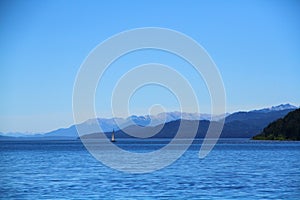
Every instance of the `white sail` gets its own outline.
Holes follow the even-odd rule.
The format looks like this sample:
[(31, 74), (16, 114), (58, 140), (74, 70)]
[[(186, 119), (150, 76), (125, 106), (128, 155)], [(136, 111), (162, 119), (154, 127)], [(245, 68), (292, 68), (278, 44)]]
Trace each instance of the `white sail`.
[(111, 138), (111, 142), (115, 142), (115, 139), (114, 130), (113, 130)]

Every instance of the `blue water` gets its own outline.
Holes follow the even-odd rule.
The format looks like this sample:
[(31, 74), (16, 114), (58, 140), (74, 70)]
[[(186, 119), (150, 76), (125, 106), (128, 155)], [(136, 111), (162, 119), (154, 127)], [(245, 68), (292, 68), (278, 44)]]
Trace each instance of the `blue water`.
[[(240, 140), (221, 140), (209, 155), (203, 159), (198, 159), (199, 144), (195, 144), (179, 159), (171, 165), (161, 170), (146, 174), (132, 174), (120, 172), (103, 165), (93, 157), (89, 153), (79, 141), (0, 141), (0, 198), (5, 199), (111, 199), (245, 199), (300, 199), (300, 142), (271, 142)], [(165, 141), (143, 142), (125, 140), (118, 141), (118, 145), (130, 151), (149, 150), (149, 151), (157, 149), (164, 145)]]

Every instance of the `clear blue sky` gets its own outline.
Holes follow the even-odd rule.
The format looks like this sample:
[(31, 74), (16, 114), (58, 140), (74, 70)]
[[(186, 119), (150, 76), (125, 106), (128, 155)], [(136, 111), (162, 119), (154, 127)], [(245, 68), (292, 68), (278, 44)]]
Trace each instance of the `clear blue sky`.
[[(143, 27), (162, 27), (177, 30), (193, 38), (206, 49), (217, 65), (223, 78), (227, 95), (227, 112), (265, 107), (289, 102), (296, 105), (300, 105), (300, 94), (299, 90), (300, 82), (300, 5), (299, 1), (254, 0), (244, 1), (137, 1), (86, 1), (40, 1), (36, 0), (22, 1), (7, 0), (0, 3), (0, 87), (1, 93), (0, 116), (0, 132), (42, 132), (68, 126), (73, 123), (72, 114), (72, 91), (75, 78), (81, 64), (90, 51), (99, 43), (111, 36), (125, 30)], [(158, 103), (164, 104), (169, 111), (177, 109), (177, 105), (172, 95), (160, 88), (149, 86), (136, 93), (130, 105), (133, 113), (141, 114), (146, 111), (151, 104)], [(118, 67), (125, 63), (130, 67), (147, 62), (158, 61), (179, 67), (186, 64), (169, 54), (144, 51), (129, 55), (111, 68), (106, 78), (113, 82), (126, 71), (124, 67), (121, 71)], [(103, 104), (96, 102), (97, 112), (100, 116), (109, 116), (110, 110), (108, 106), (111, 86), (106, 82), (107, 95), (103, 99)], [(205, 89), (205, 85), (197, 85), (202, 92), (199, 96), (203, 112), (210, 112), (209, 103)], [(182, 71), (193, 84), (193, 72)], [(104, 96), (97, 94), (97, 100)]]

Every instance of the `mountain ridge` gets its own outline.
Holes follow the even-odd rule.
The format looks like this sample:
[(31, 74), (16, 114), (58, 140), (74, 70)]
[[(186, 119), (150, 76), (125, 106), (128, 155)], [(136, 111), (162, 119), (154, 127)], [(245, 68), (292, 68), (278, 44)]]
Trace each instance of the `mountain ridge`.
[[(202, 121), (209, 120), (212, 116), (208, 114), (188, 113), (175, 111), (173, 112), (161, 113), (157, 115), (153, 116), (148, 115), (140, 116), (133, 115), (129, 117), (125, 118), (103, 118), (89, 119), (82, 123), (77, 125), (73, 125), (67, 128), (62, 128), (43, 134), (27, 136), (26, 137), (52, 138), (57, 137), (61, 138), (63, 137), (74, 138), (78, 138), (77, 129), (80, 129), (83, 134), (84, 135), (96, 132), (110, 132), (113, 130), (118, 131), (125, 128), (136, 125), (144, 127), (149, 126), (154, 127), (158, 125), (163, 124), (165, 119), (166, 123), (179, 120), (195, 120)], [(247, 111), (241, 111), (230, 114), (225, 114), (225, 124), (224, 129), (225, 130), (224, 134), (227, 138), (231, 134), (237, 137), (242, 136), (236, 132), (238, 131), (244, 131), (244, 135), (248, 137), (253, 137), (253, 133), (261, 129), (269, 123), (285, 115), (292, 110), (298, 107), (288, 104), (282, 104), (269, 108), (265, 108), (257, 110)], [(215, 116), (215, 118), (221, 120), (224, 115), (218, 115), (220, 116)], [(98, 122), (101, 127), (103, 131), (99, 131)], [(9, 136), (8, 134), (3, 136)], [(243, 129), (240, 128), (242, 125)]]

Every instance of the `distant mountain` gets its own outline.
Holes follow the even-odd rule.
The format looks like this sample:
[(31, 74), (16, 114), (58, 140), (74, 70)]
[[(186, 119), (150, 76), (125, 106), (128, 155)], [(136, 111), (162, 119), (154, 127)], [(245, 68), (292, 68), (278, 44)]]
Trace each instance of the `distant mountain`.
[(225, 122), (226, 123), (230, 123), (235, 121), (239, 121), (248, 124), (252, 124), (262, 128), (269, 124), (271, 122), (284, 116), (291, 111), (295, 110), (293, 109), (289, 109), (285, 110), (274, 111), (264, 112), (256, 111), (244, 112), (240, 112), (234, 113), (226, 117)]
[(78, 136), (77, 133), (76, 127), (77, 126), (73, 125), (68, 128), (64, 128), (58, 129), (42, 135), (42, 137), (70, 137), (74, 138), (74, 137)]
[[(126, 129), (119, 130), (115, 132), (115, 138), (135, 138), (127, 134), (128, 132), (132, 135), (138, 135), (143, 138), (173, 138), (177, 132), (179, 125), (183, 126), (183, 130), (184, 134), (181, 138), (191, 138), (191, 132), (190, 127), (195, 126), (199, 123), (199, 126), (197, 130), (196, 138), (204, 138), (207, 132), (210, 123), (215, 123), (216, 127), (220, 125), (220, 122), (213, 121), (211, 122), (207, 120), (175, 120), (177, 121), (172, 121), (165, 124), (161, 124), (157, 126), (151, 126), (143, 127), (134, 125), (124, 128)], [(250, 138), (255, 135), (261, 131), (263, 127), (260, 127), (238, 121), (235, 121), (230, 123), (224, 124), (224, 127), (220, 137), (223, 138)], [(88, 134), (81, 137), (83, 139), (93, 139), (100, 138), (99, 135), (101, 133), (91, 133), (93, 134)], [(105, 133), (109, 139), (112, 132)], [(157, 134), (151, 137), (146, 137), (152, 134), (157, 132)]]
[(253, 137), (253, 139), (260, 140), (300, 140), (300, 109), (298, 109), (288, 113), (284, 118), (277, 119), (277, 120), (271, 123), (265, 128), (263, 130), (260, 134)]
[(281, 104), (277, 106), (273, 106), (270, 108), (266, 108), (258, 110), (254, 110), (254, 112), (261, 112), (265, 113), (273, 111), (278, 111), (289, 110), (293, 110), (297, 109), (297, 107), (293, 105), (289, 104)]
[(11, 132), (7, 133), (0, 133), (0, 136), (15, 137), (25, 137), (29, 135), (29, 134), (17, 132)]
[(174, 121), (179, 119), (190, 120), (210, 120), (213, 118), (214, 120), (218, 120), (227, 116), (229, 114), (227, 113), (224, 115), (216, 115), (212, 116), (211, 114), (195, 113), (191, 113), (181, 112), (176, 111), (174, 112), (161, 113), (155, 116), (151, 116), (151, 118), (159, 122), (158, 124), (160, 124), (165, 118), (166, 120), (166, 122)]
[[(123, 129), (127, 127), (135, 125), (144, 127), (145, 126), (155, 126), (172, 121), (175, 121), (180, 119), (187, 120), (210, 120), (212, 116), (210, 114), (188, 113), (182, 112), (184, 113), (178, 112), (169, 112), (165, 113), (161, 113), (157, 115), (151, 115), (139, 116), (133, 115), (125, 119), (123, 118), (114, 118), (106, 119), (104, 118), (90, 119), (82, 123), (77, 125), (80, 130), (81, 135), (93, 133), (100, 129), (97, 127), (100, 126), (103, 132), (110, 132), (113, 130), (117, 131), (118, 130)], [(78, 136), (76, 126), (73, 125), (68, 128), (63, 128), (49, 132), (42, 136), (49, 137), (70, 137), (77, 138)], [(213, 116), (215, 120), (224, 117), (222, 114), (217, 116)]]
[[(279, 105), (268, 109), (268, 112), (262, 112), (262, 110), (255, 110), (247, 112), (237, 112), (227, 116), (225, 119), (225, 124), (220, 138), (250, 138), (257, 134), (261, 132), (266, 125), (275, 120), (284, 116), (291, 111), (294, 110), (294, 107), (287, 106), (285, 107), (289, 109), (283, 109), (284, 106)], [(163, 125), (154, 126), (150, 127), (142, 127), (134, 125), (129, 126), (122, 130), (116, 131), (116, 137), (125, 138), (131, 137), (125, 133), (128, 132), (136, 135), (140, 133), (141, 134), (149, 135), (157, 130), (162, 129), (159, 133), (153, 137), (158, 138), (172, 138), (177, 131), (179, 126), (180, 120), (175, 120), (169, 122), (162, 128)], [(220, 123), (218, 122), (210, 122), (207, 120), (181, 120), (185, 125), (189, 123), (200, 123), (200, 125), (197, 134), (196, 138), (204, 138), (205, 134), (210, 123)], [(84, 137), (90, 138), (97, 137), (97, 133), (93, 134), (90, 134)], [(188, 137), (189, 130), (186, 128), (187, 135), (184, 137)], [(112, 134), (109, 132), (105, 134)]]
[(296, 109), (298, 107), (288, 104), (281, 104), (281, 105), (270, 107), (272, 108), (266, 108), (258, 110), (255, 110), (247, 112), (237, 112), (230, 115), (225, 118), (225, 125), (223, 130), (222, 137), (245, 137), (250, 138), (259, 133), (263, 130), (263, 128), (273, 121), (283, 117), (288, 113)]
[[(112, 118), (108, 119), (104, 118), (91, 119), (77, 125), (77, 127), (73, 125), (67, 128), (62, 128), (41, 135), (29, 136), (31, 137), (55, 138), (59, 139), (66, 138), (78, 138), (77, 129), (79, 127), (81, 135), (84, 135), (99, 132), (99, 124), (103, 132), (109, 133), (113, 130), (118, 131), (121, 129), (130, 128), (131, 131), (141, 131), (141, 127), (156, 127), (159, 125), (166, 123), (180, 120), (189, 121), (200, 121), (205, 124), (210, 121), (212, 116), (208, 114), (172, 112), (166, 112), (168, 113), (163, 113), (153, 116), (148, 115), (140, 116), (133, 115), (125, 119), (123, 118)], [(263, 128), (271, 122), (284, 116), (289, 112), (295, 109), (295, 106), (288, 104), (281, 105), (263, 109), (246, 112), (238, 112), (231, 114), (213, 116), (214, 121), (225, 117), (225, 124), (222, 137), (245, 137), (250, 138), (261, 132)], [(168, 131), (175, 130), (170, 128), (166, 127)], [(167, 133), (163, 134), (167, 136)], [(160, 137), (159, 135), (155, 137)]]
[[(135, 125), (130, 126), (125, 128), (126, 129), (116, 131), (115, 133), (115, 137), (118, 138), (134, 138), (134, 137), (127, 134), (128, 133), (140, 135), (142, 137), (146, 137), (148, 138), (147, 136), (152, 134), (158, 132), (155, 136), (149, 137), (150, 138), (173, 138), (175, 135), (179, 127), (180, 123), (183, 127), (183, 132), (187, 133), (181, 138), (188, 138), (190, 133), (191, 133), (190, 128), (191, 127), (197, 125), (199, 122), (199, 126), (197, 132), (197, 137), (202, 137), (204, 136), (206, 132), (210, 122), (206, 120), (199, 121), (197, 120), (175, 120), (177, 121), (172, 121), (165, 124), (161, 124), (156, 126), (151, 126), (143, 127)], [(100, 133), (93, 133), (91, 134), (85, 135), (80, 138), (84, 139), (94, 139), (99, 138)], [(109, 139), (111, 135), (111, 132), (107, 132), (109, 133), (104, 133), (106, 134)]]

